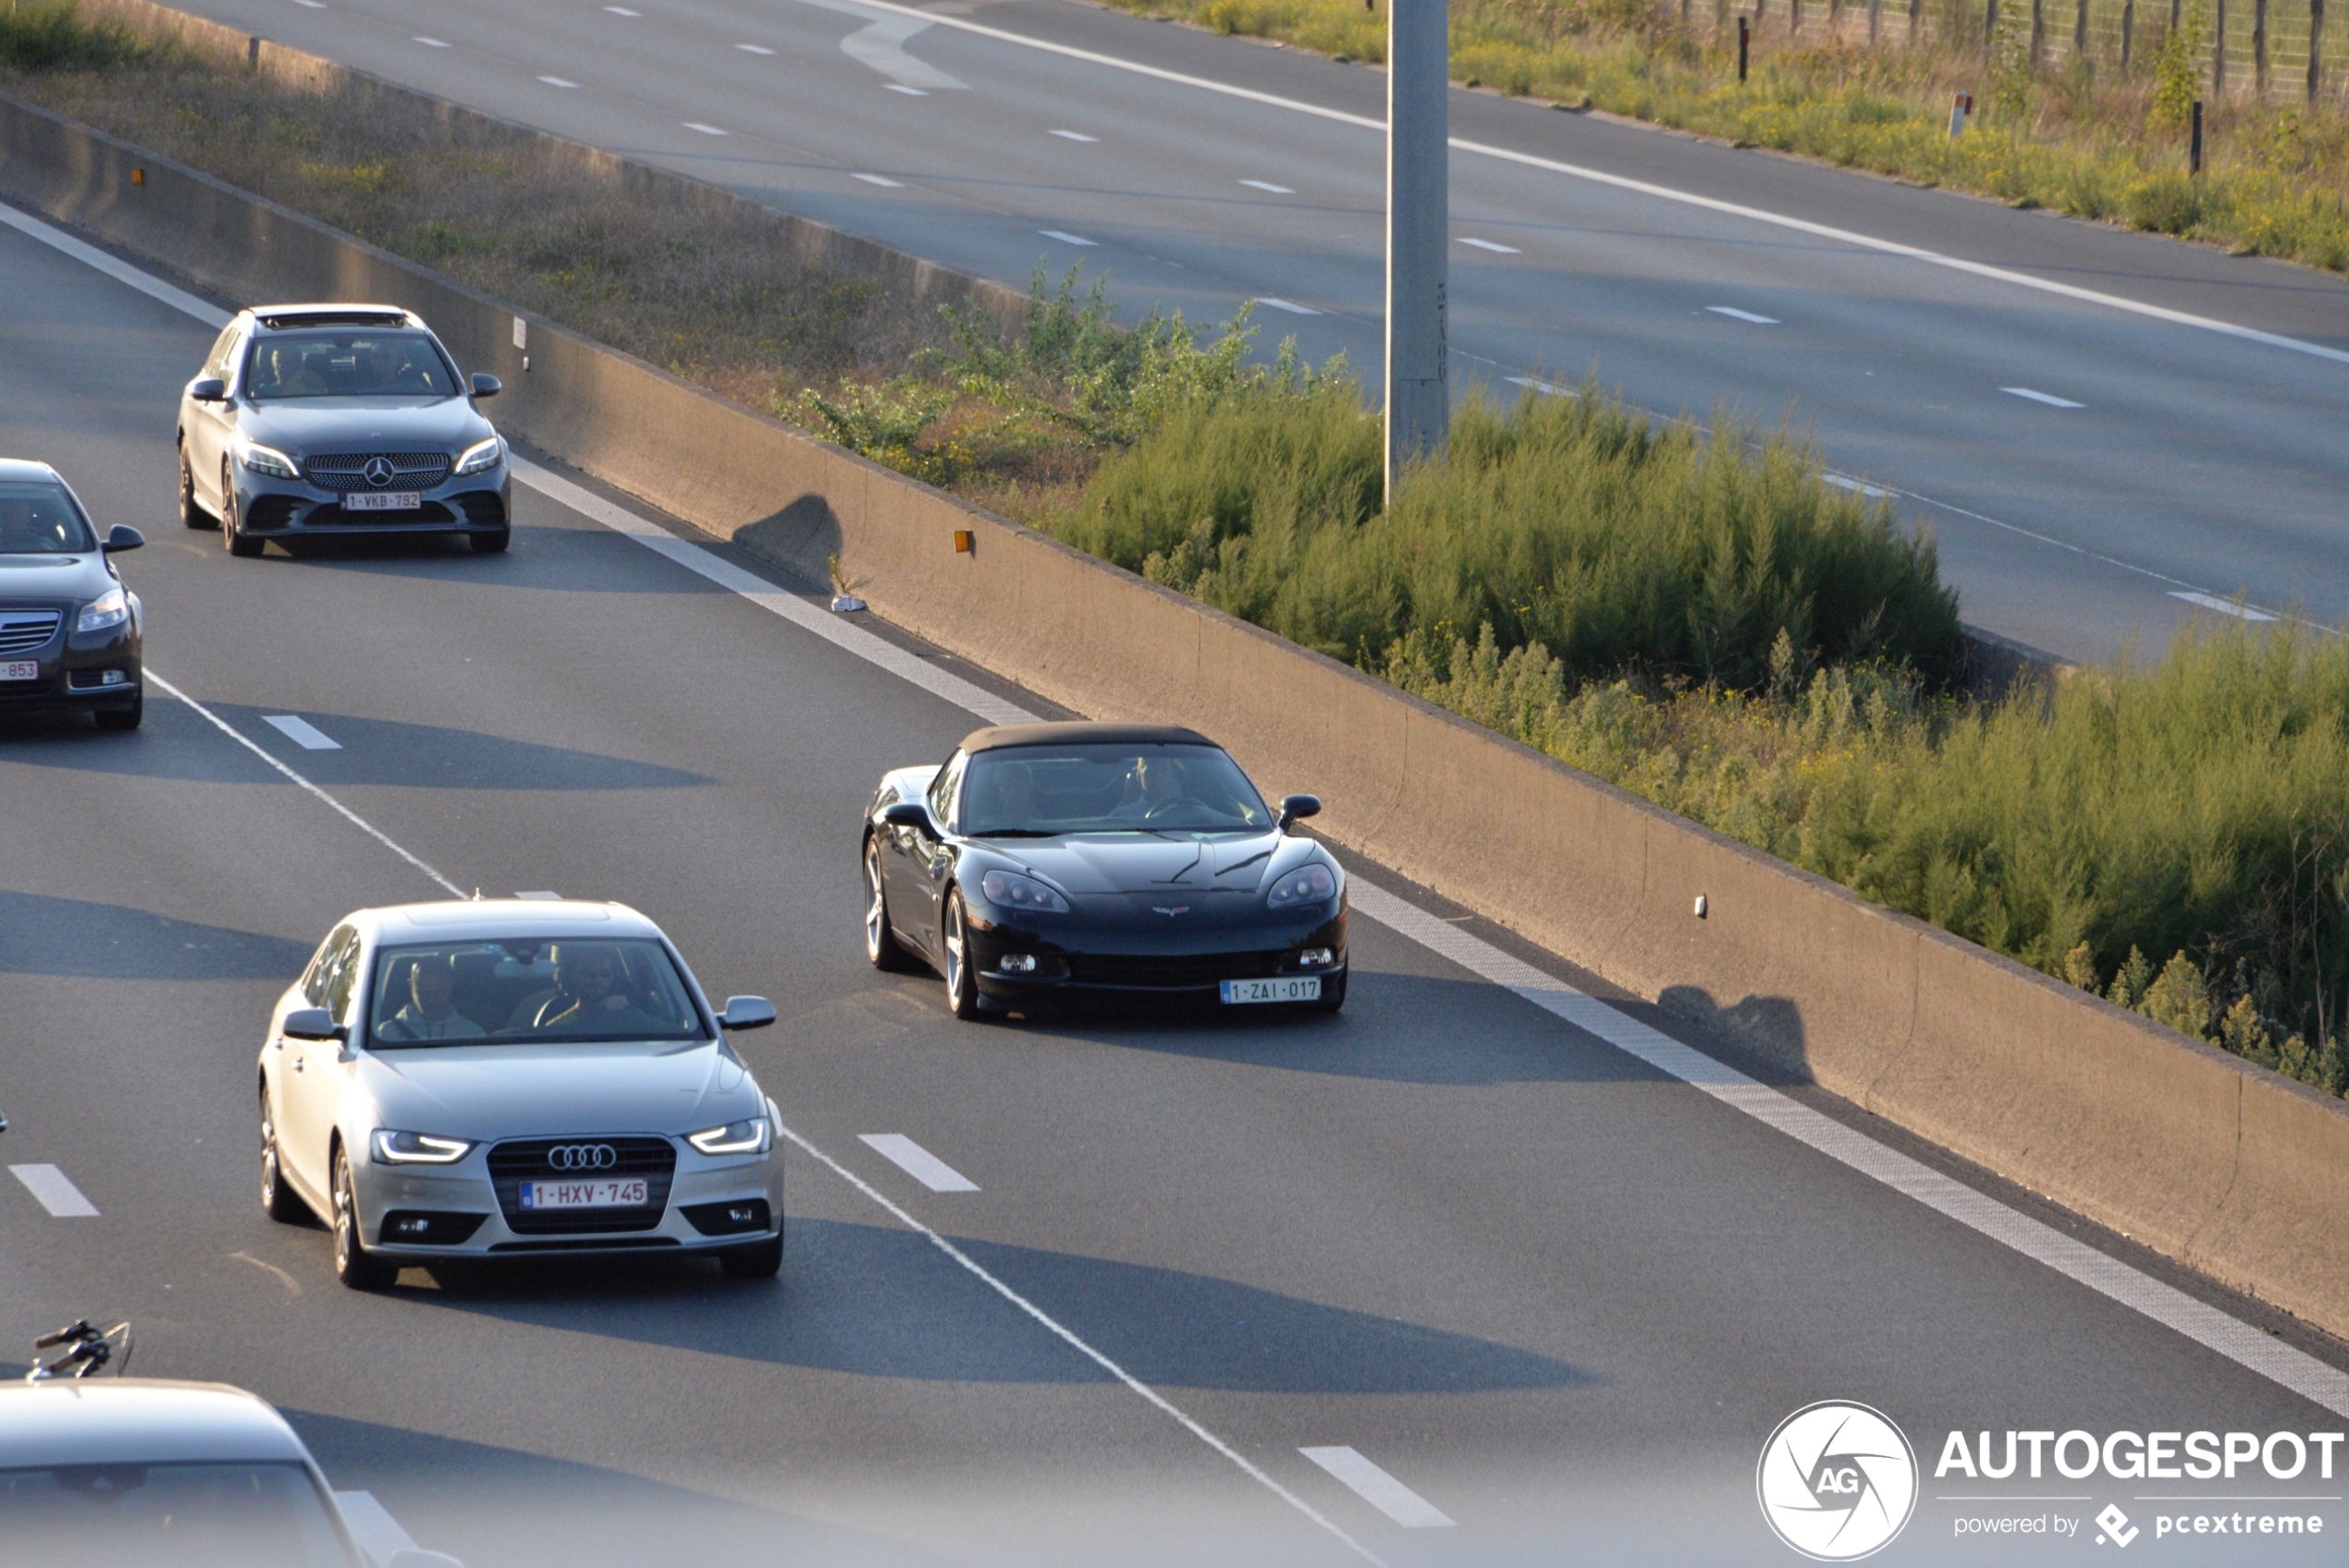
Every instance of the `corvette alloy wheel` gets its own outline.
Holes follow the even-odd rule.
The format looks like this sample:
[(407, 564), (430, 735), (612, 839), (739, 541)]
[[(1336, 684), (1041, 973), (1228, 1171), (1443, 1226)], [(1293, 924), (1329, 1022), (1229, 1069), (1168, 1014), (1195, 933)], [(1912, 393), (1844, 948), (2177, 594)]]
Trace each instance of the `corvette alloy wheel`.
[(903, 973), (914, 966), (891, 927), (878, 838), (868, 838), (863, 857), (866, 891), (865, 936), (868, 960), (876, 969), (889, 973)]

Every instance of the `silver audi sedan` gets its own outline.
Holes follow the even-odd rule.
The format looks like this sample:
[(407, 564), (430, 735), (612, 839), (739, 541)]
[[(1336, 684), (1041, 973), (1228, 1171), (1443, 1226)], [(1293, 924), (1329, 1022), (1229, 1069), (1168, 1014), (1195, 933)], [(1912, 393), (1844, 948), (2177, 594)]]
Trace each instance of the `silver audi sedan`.
[(271, 1218), (295, 1223), (314, 1212), (330, 1222), (337, 1276), (355, 1290), (389, 1285), (400, 1268), (451, 1258), (649, 1252), (713, 1254), (733, 1278), (772, 1277), (783, 1251), (782, 1162), (775, 1147), (779, 1115), (725, 1035), (774, 1022), (770, 1002), (741, 996), (714, 1010), (675, 948), (648, 918), (622, 905), (563, 900), (476, 900), (359, 911), (334, 926), (301, 976), (277, 1001), (259, 1060), (261, 1198)]

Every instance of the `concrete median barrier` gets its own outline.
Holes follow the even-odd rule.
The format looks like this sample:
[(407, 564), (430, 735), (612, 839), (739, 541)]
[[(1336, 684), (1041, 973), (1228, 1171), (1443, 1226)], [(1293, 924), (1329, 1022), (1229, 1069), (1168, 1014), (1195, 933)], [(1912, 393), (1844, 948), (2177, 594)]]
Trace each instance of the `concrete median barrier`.
[(1267, 789), (1322, 794), (1327, 834), (1668, 1010), (1733, 1031), (1767, 1060), (2097, 1221), (2338, 1334), (2349, 1327), (2349, 1105), (2210, 1048), (1721, 837), (1346, 668), (535, 319), (526, 321), (526, 374), (510, 309), (296, 214), (34, 108), (0, 98), (0, 193), (236, 300), (365, 298), (417, 308), (471, 369), (498, 373), (510, 389), (494, 410), (509, 432), (658, 507), (820, 582), (832, 565), (878, 614), (1089, 716), (1186, 722), (1222, 739)]

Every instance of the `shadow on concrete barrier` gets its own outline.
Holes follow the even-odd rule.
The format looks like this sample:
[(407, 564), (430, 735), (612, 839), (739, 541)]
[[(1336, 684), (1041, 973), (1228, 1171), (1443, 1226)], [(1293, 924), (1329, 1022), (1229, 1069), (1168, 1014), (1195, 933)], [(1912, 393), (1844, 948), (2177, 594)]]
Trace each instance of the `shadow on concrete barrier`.
[(535, 319), (527, 322), (534, 369), (523, 374), (510, 309), (271, 203), (31, 107), (0, 98), (0, 194), (159, 262), (228, 298), (361, 298), (403, 303), (428, 317), (465, 365), (507, 378), (498, 423), (535, 446), (711, 533), (744, 544), (816, 583), (834, 569), (885, 618), (1081, 714), (1187, 723), (1220, 738), (1272, 794), (1306, 788), (1325, 797), (1327, 834), (1681, 1017), (1730, 1031), (1786, 1075), (1814, 1083), (2137, 1241), (2340, 1334), (2349, 1325), (2349, 1107), (1780, 863), (1349, 668)]

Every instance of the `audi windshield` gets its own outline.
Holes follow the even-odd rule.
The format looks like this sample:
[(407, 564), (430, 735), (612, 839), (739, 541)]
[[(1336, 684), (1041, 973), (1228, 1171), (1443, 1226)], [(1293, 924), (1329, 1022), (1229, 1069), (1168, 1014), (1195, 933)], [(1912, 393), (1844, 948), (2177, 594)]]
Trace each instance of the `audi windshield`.
[(699, 1040), (710, 1037), (701, 1012), (665, 947), (652, 939), (555, 937), (386, 947), (375, 956), (369, 1018), (369, 1042), (378, 1049), (499, 1042), (558, 1043), (611, 1040)]

